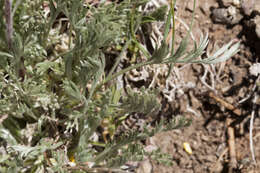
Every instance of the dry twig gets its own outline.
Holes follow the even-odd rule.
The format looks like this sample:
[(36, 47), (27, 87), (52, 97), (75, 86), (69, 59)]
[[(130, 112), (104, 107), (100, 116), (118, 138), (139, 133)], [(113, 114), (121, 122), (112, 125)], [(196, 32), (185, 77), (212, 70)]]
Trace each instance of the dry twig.
[(212, 92), (209, 92), (209, 96), (219, 103), (226, 108), (232, 111), (232, 112), (238, 116), (241, 116), (242, 114), (242, 113), (241, 109), (237, 108), (234, 107), (234, 106), (223, 99), (217, 96)]
[(253, 139), (253, 126), (255, 111), (255, 106), (256, 108), (255, 104), (257, 99), (258, 101), (258, 97), (256, 94), (253, 100), (253, 110), (251, 114), (250, 123), (250, 132), (249, 130), (250, 134), (249, 132), (250, 140), (250, 149), (252, 157), (252, 159), (255, 165), (256, 165), (256, 161), (254, 152)]
[[(235, 138), (234, 128), (232, 125), (233, 120), (229, 117), (227, 117), (226, 122), (228, 138), (228, 144), (230, 160), (229, 165), (229, 173), (232, 173), (235, 168), (236, 168), (237, 164), (236, 155)], [(238, 116), (241, 116), (242, 114), (241, 110), (237, 108), (236, 108), (232, 105), (214, 94), (215, 93), (211, 92), (210, 91), (209, 96), (222, 105), (226, 108), (230, 110)]]
[(230, 160), (229, 163), (229, 173), (233, 173), (233, 170), (236, 168), (237, 164), (236, 155), (235, 138), (234, 127), (231, 125), (233, 121), (232, 120), (231, 118), (227, 118), (226, 120), (226, 124), (228, 128), (227, 130), (228, 138), (228, 144)]

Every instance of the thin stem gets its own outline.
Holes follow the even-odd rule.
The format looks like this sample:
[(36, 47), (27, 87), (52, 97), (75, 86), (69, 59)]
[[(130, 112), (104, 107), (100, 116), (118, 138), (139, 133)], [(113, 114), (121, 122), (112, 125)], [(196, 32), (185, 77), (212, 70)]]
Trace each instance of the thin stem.
[(122, 50), (117, 58), (115, 63), (109, 73), (107, 77), (109, 77), (107, 78), (111, 77), (116, 68), (120, 62), (121, 59), (124, 53), (128, 47), (132, 40), (130, 40), (132, 39), (128, 40), (122, 49)]
[(51, 14), (49, 22), (46, 25), (46, 31), (45, 29), (43, 33), (42, 44), (45, 49), (47, 45), (47, 40), (51, 29), (53, 24), (55, 21), (58, 15), (61, 11), (60, 7), (58, 6), (60, 5), (57, 5), (57, 9), (55, 6), (53, 2), (51, 0), (50, 3), (50, 8)]
[(69, 27), (69, 46), (68, 44), (69, 50), (71, 49), (72, 35), (72, 29), (73, 31), (72, 26), (71, 24)]
[(151, 57), (150, 53), (141, 45), (143, 44), (141, 44), (135, 39), (133, 39), (133, 41), (138, 48), (144, 55), (147, 59), (150, 59)]
[(195, 14), (196, 0), (194, 0), (193, 6), (193, 10), (191, 22), (190, 24), (188, 34), (189, 32), (189, 37), (191, 35), (191, 31), (193, 26), (195, 15)]
[[(172, 15), (171, 14), (172, 20), (172, 38), (171, 43), (172, 41), (171, 46), (171, 55), (175, 54), (174, 53), (174, 49), (175, 33), (175, 9), (174, 9), (176, 2), (176, 0), (174, 0), (174, 3), (173, 0), (171, 2), (171, 11), (170, 11)], [(170, 65), (168, 73), (166, 78), (167, 78), (169, 77), (173, 67), (174, 63), (170, 63)]]
[(174, 7), (175, 9), (176, 0), (174, 0), (174, 3), (172, 0), (171, 5), (172, 20), (172, 42), (171, 51), (171, 55), (173, 55), (174, 51), (174, 47), (175, 33), (175, 11)]
[(9, 50), (10, 49), (12, 49), (12, 45), (13, 29), (13, 25), (12, 10), (12, 0), (5, 0), (5, 10), (6, 26), (6, 37)]
[(12, 16), (13, 18), (14, 14), (19, 6), (21, 4), (22, 0), (17, 0), (12, 11)]

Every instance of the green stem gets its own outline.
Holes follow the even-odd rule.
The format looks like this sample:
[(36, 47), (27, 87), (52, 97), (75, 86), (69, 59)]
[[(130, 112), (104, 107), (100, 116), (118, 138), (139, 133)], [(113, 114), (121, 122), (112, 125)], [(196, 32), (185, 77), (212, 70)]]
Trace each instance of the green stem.
[[(171, 55), (175, 54), (174, 53), (174, 48), (175, 32), (175, 12), (174, 8), (176, 3), (176, 0), (174, 0), (174, 3), (173, 0), (171, 2), (171, 11), (170, 11), (172, 15), (172, 25), (173, 23), (172, 30), (172, 42), (171, 51)], [(172, 63), (170, 63), (170, 65), (168, 73), (166, 78), (168, 78), (170, 75), (170, 71), (171, 73), (174, 64)]]
[(72, 38), (72, 34), (73, 28), (72, 30), (72, 25), (70, 25), (69, 28), (69, 45), (68, 46), (70, 51), (71, 47)]
[(173, 23), (172, 30), (172, 40), (171, 55), (175, 54), (174, 53), (174, 47), (175, 33), (175, 12), (174, 8), (176, 3), (176, 0), (173, 1), (175, 2), (171, 2), (171, 6), (172, 20), (172, 25)]
[(122, 49), (122, 50), (117, 58), (115, 63), (109, 73), (107, 77), (109, 77), (107, 78), (111, 77), (116, 68), (120, 62), (121, 59), (124, 53), (128, 47), (132, 40), (130, 40), (132, 39), (128, 40)]

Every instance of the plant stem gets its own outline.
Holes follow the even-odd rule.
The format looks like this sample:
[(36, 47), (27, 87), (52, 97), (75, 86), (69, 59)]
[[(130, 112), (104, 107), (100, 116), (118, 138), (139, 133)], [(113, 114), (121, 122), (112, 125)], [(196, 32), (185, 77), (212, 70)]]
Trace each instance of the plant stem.
[[(171, 2), (171, 6), (170, 11), (172, 15), (171, 18), (172, 16), (172, 38), (171, 42), (172, 40), (171, 51), (171, 55), (175, 54), (174, 53), (174, 48), (175, 32), (175, 9), (174, 9), (176, 4), (176, 0), (174, 0), (174, 3), (173, 0)], [(170, 65), (168, 73), (166, 78), (167, 78), (169, 77), (172, 70), (174, 64), (172, 63), (170, 63)]]
[(120, 62), (121, 59), (124, 53), (128, 47), (132, 40), (130, 40), (132, 39), (128, 40), (122, 49), (122, 50), (117, 58), (115, 63), (110, 71), (108, 75), (108, 78), (111, 77), (116, 68)]
[(12, 10), (12, 0), (5, 0), (5, 10), (6, 26), (6, 37), (9, 50), (13, 49), (12, 48), (12, 44), (13, 30), (13, 25)]

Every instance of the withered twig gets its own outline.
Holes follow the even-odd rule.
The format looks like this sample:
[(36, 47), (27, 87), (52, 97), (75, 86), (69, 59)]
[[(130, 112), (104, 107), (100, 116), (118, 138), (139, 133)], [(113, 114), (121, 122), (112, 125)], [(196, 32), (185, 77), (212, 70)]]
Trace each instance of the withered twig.
[(232, 119), (228, 117), (226, 120), (226, 124), (228, 128), (227, 130), (228, 138), (228, 144), (230, 160), (229, 165), (229, 173), (233, 173), (234, 168), (238, 167), (237, 166), (236, 154), (235, 139), (234, 127), (231, 126), (232, 123)]
[[(227, 117), (226, 122), (228, 138), (228, 144), (230, 160), (229, 165), (229, 173), (232, 173), (233, 171), (237, 166), (236, 154), (235, 139), (235, 131), (233, 126), (231, 125), (233, 121), (230, 117)], [(222, 99), (214, 94), (215, 93), (211, 92), (210, 91), (209, 96), (222, 105), (226, 108), (230, 110), (238, 116), (240, 116), (242, 115), (242, 111), (240, 109), (236, 108), (232, 105), (223, 99)]]
[(258, 83), (260, 79), (260, 75), (258, 75), (258, 77), (256, 81), (255, 82), (254, 86), (252, 90), (252, 92), (254, 96), (253, 101), (253, 105), (250, 121), (250, 127), (249, 131), (250, 141), (250, 149), (252, 157), (252, 159), (255, 165), (257, 164), (256, 162), (254, 150), (253, 137), (253, 131), (254, 117), (256, 108), (256, 104), (259, 97), (256, 93), (257, 93), (256, 90), (258, 87), (257, 88), (257, 83)]
[(238, 116), (241, 116), (242, 114), (242, 113), (241, 109), (235, 108), (234, 106), (223, 99), (222, 99), (214, 94), (213, 92), (209, 92), (209, 96), (219, 103), (226, 108), (230, 110), (235, 114)]
[(251, 133), (249, 133), (250, 139), (250, 149), (252, 157), (252, 159), (255, 165), (256, 165), (256, 161), (254, 152), (253, 137), (253, 129), (254, 117), (255, 113), (256, 101), (258, 99), (258, 95), (257, 97), (256, 93), (253, 101), (253, 110), (251, 114), (250, 123), (250, 128), (249, 132)]

